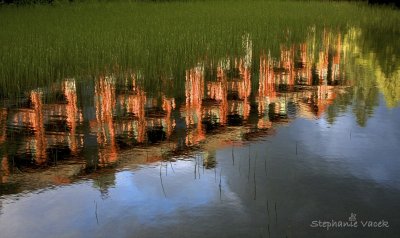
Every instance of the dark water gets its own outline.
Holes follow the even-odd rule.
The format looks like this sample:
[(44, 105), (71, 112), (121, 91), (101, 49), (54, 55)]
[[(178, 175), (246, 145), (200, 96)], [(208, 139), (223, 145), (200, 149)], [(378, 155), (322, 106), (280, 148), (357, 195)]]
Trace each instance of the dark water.
[[(245, 54), (241, 57), (222, 59), (218, 62), (202, 62), (185, 71), (185, 80), (173, 95), (160, 91), (147, 91), (138, 82), (140, 72), (127, 76), (122, 82), (113, 75), (101, 75), (90, 81), (71, 78), (47, 87), (33, 90), (17, 101), (4, 101), (0, 113), (1, 176), (0, 185), (0, 237), (398, 237), (400, 233), (400, 170), (400, 124), (400, 82), (400, 68), (395, 54), (382, 63), (379, 50), (362, 44), (360, 29), (351, 29), (341, 34), (326, 32), (322, 35), (315, 35), (298, 44), (280, 46), (280, 54), (252, 52), (251, 37), (243, 41)], [(366, 221), (376, 222), (374, 227), (362, 227)], [(338, 227), (341, 222), (354, 227)], [(335, 227), (327, 228), (328, 223)]]

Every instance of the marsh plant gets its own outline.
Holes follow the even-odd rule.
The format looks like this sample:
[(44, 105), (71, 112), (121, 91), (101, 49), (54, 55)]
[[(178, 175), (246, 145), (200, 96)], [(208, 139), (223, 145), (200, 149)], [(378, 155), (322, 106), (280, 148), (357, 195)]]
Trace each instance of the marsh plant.
[[(391, 39), (387, 34), (398, 35), (400, 18), (398, 12), (390, 8), (373, 8), (364, 3), (345, 2), (309, 1), (229, 1), (174, 1), (170, 2), (128, 1), (96, 1), (54, 2), (50, 4), (22, 5), (0, 5), (0, 98), (20, 97), (28, 90), (48, 85), (52, 82), (72, 77), (82, 80), (89, 80), (99, 75), (112, 73), (122, 79), (132, 71), (142, 71), (142, 82), (149, 88), (163, 88), (173, 91), (178, 87), (184, 87), (185, 70), (204, 60), (215, 64), (218, 60), (227, 56), (232, 57), (243, 54), (243, 36), (252, 38), (253, 57), (258, 58), (260, 53), (273, 49), (272, 55), (279, 55), (279, 45), (302, 41), (310, 31), (321, 32), (326, 28), (336, 31), (345, 30), (351, 25), (374, 31), (377, 27)], [(396, 52), (398, 43), (392, 40), (389, 44)]]

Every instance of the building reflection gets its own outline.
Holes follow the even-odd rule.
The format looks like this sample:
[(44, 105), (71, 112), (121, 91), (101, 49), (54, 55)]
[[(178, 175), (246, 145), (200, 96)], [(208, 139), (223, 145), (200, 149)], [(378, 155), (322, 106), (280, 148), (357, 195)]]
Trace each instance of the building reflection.
[(64, 81), (62, 87), (67, 103), (65, 106), (66, 108), (66, 117), (67, 125), (70, 129), (67, 138), (68, 142), (72, 155), (77, 155), (79, 151), (79, 148), (83, 146), (83, 141), (82, 137), (78, 133), (77, 128), (82, 122), (83, 124), (83, 119), (82, 112), (78, 109), (78, 105), (76, 87), (75, 80), (70, 79)]
[(9, 124), (14, 129), (16, 129), (11, 132), (15, 132), (19, 135), (24, 137), (20, 142), (21, 146), (18, 151), (24, 154), (28, 157), (33, 159), (38, 165), (43, 164), (46, 160), (46, 151), (47, 141), (45, 136), (44, 125), (44, 120), (42, 99), (43, 93), (39, 90), (33, 90), (30, 94), (28, 98), (28, 107), (13, 111), (9, 116), (10, 120)]
[[(343, 85), (342, 79), (340, 73), (340, 63), (342, 49), (340, 35), (334, 40), (328, 32), (324, 32), (322, 48), (316, 53), (316, 46), (309, 42), (303, 43), (296, 46), (286, 47), (282, 47), (279, 61), (274, 61), (269, 54), (260, 56), (259, 86), (257, 98), (259, 118), (258, 125), (261, 128), (268, 128), (272, 126), (271, 119), (283, 118), (288, 115), (288, 105), (294, 103), (297, 116), (308, 118), (318, 118), (322, 116), (330, 104), (332, 104), (336, 96), (335, 85)], [(314, 55), (318, 55), (317, 60), (314, 60)]]
[(56, 158), (65, 154), (78, 155), (78, 149), (82, 143), (82, 138), (76, 130), (79, 123), (83, 121), (82, 116), (77, 107), (76, 91), (75, 89), (74, 80), (66, 80), (60, 89), (54, 93), (58, 95), (56, 100), (47, 94), (47, 103), (43, 103), (44, 98), (44, 94), (42, 90), (32, 90), (25, 104), (21, 107), (10, 111), (7, 123), (8, 142), (14, 144), (13, 146), (8, 146), (9, 152), (13, 153), (12, 157), (16, 157), (17, 162), (21, 160), (31, 159), (35, 165), (47, 165), (50, 159)]
[(165, 128), (166, 128), (166, 138), (169, 139), (170, 139), (171, 136), (176, 125), (175, 119), (172, 118), (172, 113), (176, 106), (174, 98), (168, 98), (165, 96), (163, 96), (162, 99), (162, 108), (166, 113), (165, 117), (162, 118), (162, 127)]
[(28, 114), (29, 117), (29, 121), (33, 128), (34, 132), (34, 137), (30, 142), (29, 149), (35, 152), (35, 159), (38, 164), (45, 163), (46, 159), (46, 147), (47, 141), (45, 135), (44, 126), (43, 110), (42, 97), (43, 95), (41, 91), (35, 91), (32, 91), (30, 96), (33, 107), (33, 111)]
[[(235, 125), (234, 118), (238, 117), (242, 120), (247, 120), (249, 116), (250, 112), (250, 100), (249, 98), (251, 94), (251, 64), (248, 63), (246, 64), (244, 59), (235, 60), (235, 67), (239, 72), (238, 78), (234, 78), (230, 79), (228, 91), (233, 94), (230, 98), (229, 105), (229, 119), (228, 124)], [(242, 122), (238, 123), (242, 125)]]
[(94, 100), (95, 102), (96, 120), (91, 122), (90, 121), (91, 131), (96, 134), (97, 142), (99, 146), (98, 157), (99, 165), (103, 166), (117, 161), (117, 150), (115, 136), (115, 129), (113, 119), (113, 114), (115, 107), (116, 103), (115, 86), (115, 82), (113, 77), (101, 77), (96, 81), (95, 88), (95, 96)]
[(275, 82), (275, 76), (273, 66), (273, 62), (269, 53), (268, 56), (260, 56), (260, 62), (259, 83), (257, 100), (258, 108), (258, 114), (259, 118), (257, 123), (257, 127), (261, 129), (267, 129), (272, 127), (272, 124), (268, 117), (269, 113), (269, 106), (271, 103), (276, 101), (277, 95), (276, 87)]
[(114, 163), (118, 160), (118, 154), (119, 150), (136, 146), (146, 146), (166, 140), (174, 133), (175, 121), (172, 117), (172, 113), (176, 106), (174, 98), (169, 98), (163, 95), (161, 98), (149, 97), (145, 91), (137, 84), (135, 74), (128, 79), (129, 82), (124, 85), (118, 85), (113, 77), (102, 77), (97, 80), (95, 87), (95, 103), (96, 119), (90, 123), (91, 131), (97, 135), (97, 143), (99, 147), (99, 166), (105, 166)]
[(185, 105), (180, 109), (181, 113), (181, 116), (185, 118), (185, 120), (187, 131), (185, 138), (185, 144), (188, 146), (196, 144), (200, 142), (205, 139), (205, 134), (202, 121), (203, 115), (202, 106), (204, 94), (204, 66), (198, 66), (194, 68), (186, 71), (185, 92)]
[(297, 64), (297, 69), (296, 74), (297, 84), (302, 85), (312, 85), (312, 67), (313, 57), (312, 50), (310, 55), (309, 50), (313, 48), (306, 43), (303, 43), (299, 45), (300, 54), (300, 58)]
[(120, 135), (125, 135), (125, 138), (130, 138), (136, 141), (129, 143), (129, 141), (125, 139), (125, 143), (128, 143), (128, 145), (132, 145), (132, 143), (145, 143), (147, 122), (145, 116), (145, 107), (147, 100), (145, 92), (136, 85), (136, 81), (134, 76), (130, 79), (133, 85), (130, 85), (127, 92), (123, 94), (118, 95), (118, 99), (117, 102), (120, 107), (124, 109), (123, 113), (126, 117), (127, 120), (122, 120), (117, 125), (117, 133)]
[(80, 153), (79, 149), (83, 146), (83, 136), (77, 129), (82, 122), (83, 124), (83, 117), (81, 112), (78, 107), (75, 79), (66, 79), (61, 84), (57, 90), (55, 90), (56, 98), (47, 103), (43, 107), (43, 113), (45, 121), (44, 124), (45, 136), (48, 144), (46, 149), (48, 157), (59, 158), (67, 155), (70, 156), (76, 156)]
[[(187, 147), (203, 144), (207, 137), (218, 133), (223, 134), (226, 128), (240, 128), (244, 131), (265, 131), (271, 128), (277, 123), (286, 123), (293, 117), (320, 118), (337, 96), (336, 87), (343, 84), (340, 67), (343, 63), (341, 36), (333, 37), (328, 31), (323, 34), (322, 46), (318, 49), (312, 41), (289, 46), (282, 45), (277, 58), (272, 57), (270, 53), (259, 56), (258, 74), (254, 71), (252, 61), (252, 43), (248, 36), (244, 38), (244, 57), (222, 59), (215, 65), (207, 65), (207, 61), (185, 71), (185, 96), (183, 100), (170, 96), (166, 96), (164, 92), (147, 92), (138, 82), (137, 76), (132, 74), (121, 82), (113, 75), (99, 76), (86, 92), (91, 103), (84, 104), (79, 102), (76, 80), (67, 79), (50, 90), (32, 90), (25, 106), (13, 110), (0, 109), (0, 144), (18, 142), (12, 156), (18, 157), (17, 163), (31, 159), (37, 167), (52, 164), (53, 159), (63, 157), (67, 158), (87, 156), (83, 147), (89, 147), (93, 141), (86, 139), (91, 136), (95, 142), (93, 153), (95, 160), (94, 167), (106, 167), (117, 162), (122, 150), (135, 147), (144, 147), (152, 149), (163, 143), (179, 144), (182, 140)], [(7, 159), (2, 158), (2, 182), (10, 168)], [(215, 167), (215, 159), (212, 154), (205, 156), (206, 167)], [(177, 125), (181, 120), (185, 129), (183, 135), (176, 132)], [(164, 159), (161, 156), (151, 156), (148, 162)], [(28, 162), (23, 166), (31, 166)], [(212, 72), (210, 77), (205, 76)]]
[(224, 67), (221, 63), (217, 68), (216, 80), (214, 81), (207, 82), (207, 99), (212, 100), (207, 109), (205, 115), (207, 116), (208, 124), (213, 125), (215, 124), (220, 125), (226, 124), (227, 120), (228, 100), (227, 102), (228, 89), (228, 85), (226, 73)]

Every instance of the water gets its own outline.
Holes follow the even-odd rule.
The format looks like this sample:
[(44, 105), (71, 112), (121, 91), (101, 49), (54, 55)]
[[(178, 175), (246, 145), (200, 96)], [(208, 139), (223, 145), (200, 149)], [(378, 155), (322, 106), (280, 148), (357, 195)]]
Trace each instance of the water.
[[(100, 75), (91, 81), (72, 78), (27, 92), (25, 97), (14, 101), (4, 101), (0, 113), (1, 174), (0, 193), (0, 227), (2, 237), (291, 237), (397, 237), (400, 232), (400, 217), (395, 211), (400, 211), (400, 169), (398, 155), (400, 151), (400, 115), (398, 85), (400, 69), (396, 59), (389, 70), (379, 59), (380, 52), (363, 44), (359, 29), (352, 28), (340, 34), (327, 31), (297, 44), (280, 46), (280, 55), (252, 52), (251, 36), (243, 37), (244, 56), (221, 59), (217, 62), (200, 62), (184, 72), (186, 80), (172, 93), (147, 89), (138, 83), (139, 73), (128, 75), (121, 81), (114, 75)], [(358, 222), (358, 227), (315, 227), (318, 222)], [(389, 227), (363, 227), (362, 221), (386, 221)]]

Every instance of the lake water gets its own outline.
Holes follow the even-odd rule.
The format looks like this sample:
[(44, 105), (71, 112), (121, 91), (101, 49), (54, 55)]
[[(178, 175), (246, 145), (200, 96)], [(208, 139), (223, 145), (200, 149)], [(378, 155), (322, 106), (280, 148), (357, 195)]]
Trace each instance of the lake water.
[[(400, 123), (400, 70), (398, 56), (389, 48), (379, 48), (367, 43), (367, 34), (356, 28), (349, 28), (348, 32), (336, 33), (327, 30), (291, 45), (282, 44), (275, 56), (266, 48), (265, 53), (253, 52), (251, 36), (243, 37), (243, 56), (222, 58), (217, 62), (201, 62), (184, 71), (185, 81), (173, 94), (154, 90), (150, 92), (139, 84), (140, 72), (128, 74), (122, 82), (112, 74), (99, 75), (92, 81), (70, 78), (44, 88), (34, 89), (17, 101), (7, 100), (0, 109), (0, 149), (1, 163), (0, 186), (0, 237), (398, 237), (400, 233)], [(337, 227), (344, 223), (353, 227)]]

